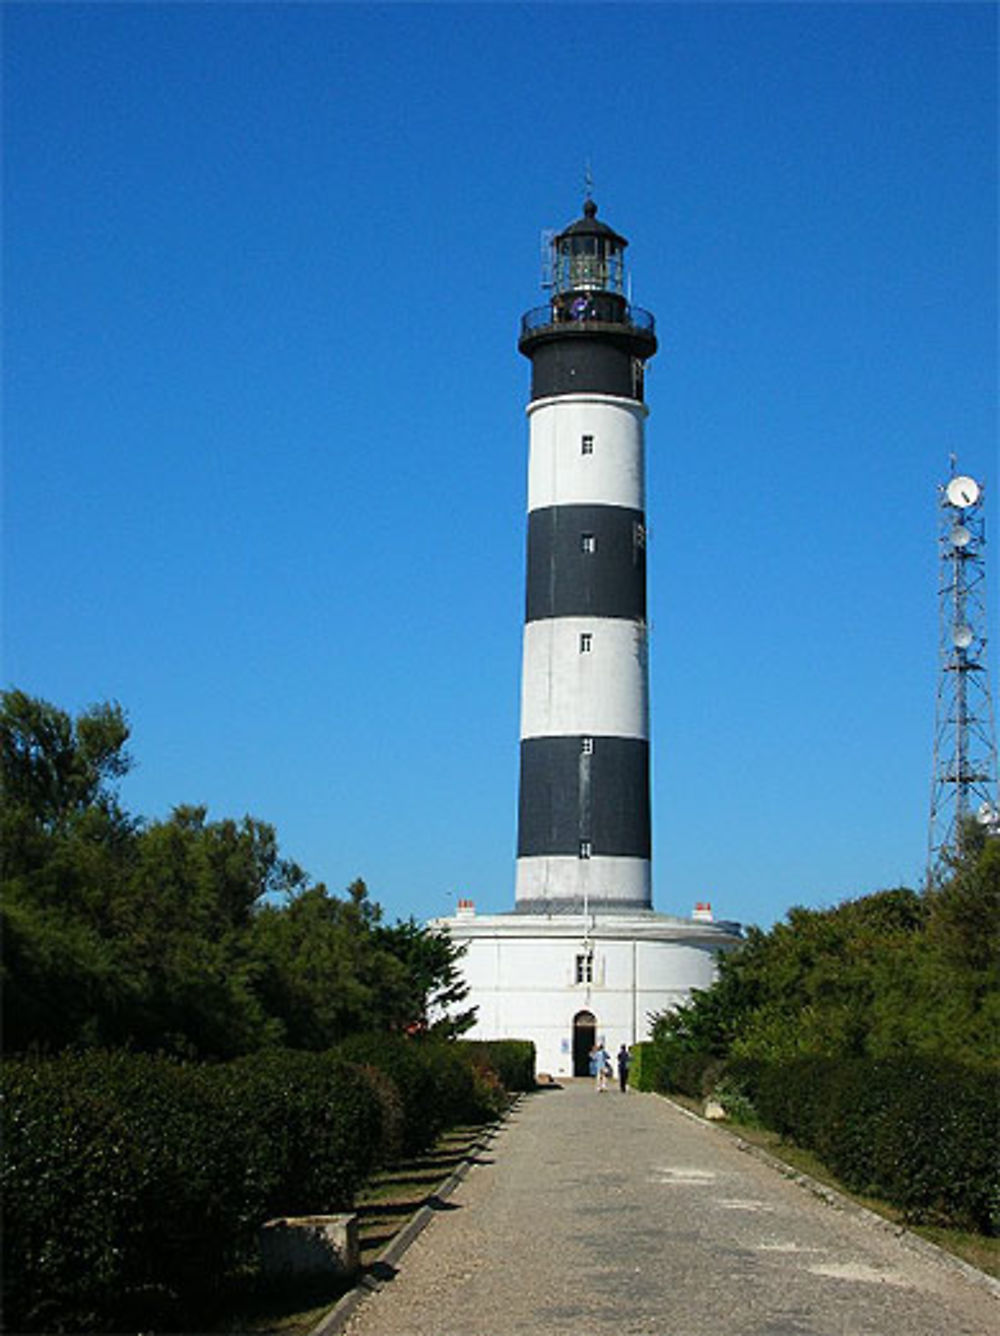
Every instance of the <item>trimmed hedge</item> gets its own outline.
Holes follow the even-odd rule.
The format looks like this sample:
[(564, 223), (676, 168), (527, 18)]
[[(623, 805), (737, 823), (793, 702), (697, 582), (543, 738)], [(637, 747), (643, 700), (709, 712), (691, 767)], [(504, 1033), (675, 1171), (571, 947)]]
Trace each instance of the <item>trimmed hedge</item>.
[(213, 1066), (119, 1051), (8, 1061), (0, 1072), (0, 1191), (4, 1197), (3, 1295), (7, 1331), (181, 1329), (205, 1314), (228, 1273), (256, 1261), (258, 1229), (267, 1218), (349, 1210), (358, 1187), (379, 1165), (430, 1146), (445, 1128), (497, 1115), (507, 1098), (497, 1070), (510, 1082), (533, 1080), (534, 1046), (511, 1041), (479, 1045), (389, 1036), (357, 1036), (330, 1053), (272, 1050)]
[(878, 1195), (900, 1207), (907, 1220), (948, 1225), (994, 1235), (1000, 1233), (1000, 1161), (997, 1118), (1000, 1095), (1000, 1073), (937, 1059), (912, 1057), (889, 1060), (811, 1058), (780, 1064), (733, 1062), (726, 1072), (747, 1095), (764, 1124), (817, 1154), (850, 1190)]
[(275, 1051), (216, 1066), (192, 1066), (153, 1056), (103, 1052), (5, 1063), (0, 1081), (2, 1099), (3, 1289), (7, 1330), (99, 1330), (174, 1323), (207, 1302), (227, 1271), (254, 1258), (257, 1228), (270, 1216), (344, 1210), (382, 1154), (383, 1100), (367, 1073), (335, 1056)]
[(535, 1088), (536, 1052), (534, 1042), (527, 1040), (505, 1039), (501, 1040), (459, 1040), (460, 1050), (469, 1054), (474, 1066), (491, 1070), (495, 1072), (505, 1091), (512, 1092), (530, 1091)]
[(405, 1156), (418, 1154), (433, 1145), (443, 1130), (460, 1123), (475, 1121), (491, 1112), (482, 1108), (478, 1099), (473, 1071), (452, 1042), (383, 1034), (352, 1035), (335, 1050), (345, 1059), (374, 1068), (389, 1078), (398, 1090), (402, 1106), (401, 1150)]
[(723, 1062), (717, 1057), (694, 1052), (678, 1051), (653, 1041), (646, 1041), (632, 1046), (631, 1051), (633, 1061), (629, 1082), (639, 1090), (661, 1093), (677, 1092), (695, 1099), (703, 1098), (710, 1094)]
[(630, 1049), (631, 1061), (629, 1072), (629, 1084), (638, 1091), (655, 1092), (663, 1088), (658, 1079), (661, 1065), (658, 1059), (658, 1050), (651, 1041), (644, 1041), (632, 1045)]

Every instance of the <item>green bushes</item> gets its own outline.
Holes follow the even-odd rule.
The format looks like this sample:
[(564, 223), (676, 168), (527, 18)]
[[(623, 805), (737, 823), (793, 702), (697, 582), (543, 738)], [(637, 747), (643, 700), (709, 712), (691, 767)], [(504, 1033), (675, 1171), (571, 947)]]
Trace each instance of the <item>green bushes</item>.
[(1000, 1168), (996, 1153), (996, 1115), (1000, 1085), (996, 1071), (955, 1064), (942, 1059), (911, 1057), (890, 1060), (810, 1058), (779, 1064), (736, 1062), (728, 1069), (727, 1078), (745, 1092), (764, 1124), (800, 1145), (812, 1149), (849, 1189), (880, 1196), (901, 1208), (908, 1220), (972, 1229), (987, 1234), (1000, 1234)]
[(634, 1044), (630, 1047), (631, 1063), (629, 1074), (629, 1084), (638, 1091), (654, 1092), (666, 1089), (662, 1080), (661, 1066), (658, 1048), (651, 1042), (647, 1041)]
[(661, 1068), (661, 1078), (669, 1088), (696, 1100), (705, 1098), (712, 1093), (723, 1066), (723, 1060), (714, 1055), (694, 1052), (680, 1052), (663, 1061)]
[(908, 1218), (994, 1233), (1000, 1231), (996, 1037), (1000, 1006), (1000, 845), (973, 822), (938, 881), (922, 894), (903, 888), (886, 890), (822, 910), (793, 909), (767, 933), (751, 927), (743, 943), (720, 959), (718, 979), (710, 989), (694, 990), (687, 1003), (655, 1018), (649, 1055), (643, 1054), (644, 1087), (701, 1097), (712, 1092), (731, 1116), (762, 1123), (815, 1152), (849, 1188), (879, 1195), (902, 1208)]
[(474, 1067), (493, 1069), (506, 1091), (529, 1091), (535, 1088), (536, 1049), (533, 1041), (510, 1039), (487, 1041), (462, 1040), (460, 1044), (461, 1050), (470, 1054)]
[(92, 1052), (80, 1057), (7, 1062), (2, 1073), (3, 1154), (0, 1179), (5, 1205), (3, 1240), (4, 1311), (8, 1330), (100, 1330), (114, 1324), (179, 1320), (194, 1305), (204, 1304), (225, 1272), (254, 1258), (256, 1231), (269, 1216), (343, 1210), (380, 1157), (383, 1103), (365, 1072), (331, 1056), (276, 1052), (213, 1067), (195, 1067), (152, 1056)]
[(1000, 1076), (995, 1069), (912, 1055), (892, 1059), (809, 1057), (773, 1062), (757, 1059), (721, 1059), (711, 1055), (670, 1051), (654, 1043), (641, 1046), (640, 1088), (682, 1093), (697, 1099), (712, 1094), (731, 1117), (747, 1123), (760, 1123), (817, 1155), (849, 1190), (880, 1197), (900, 1208), (908, 1220), (949, 1226), (992, 1234), (1000, 1233), (1000, 1162), (997, 1155), (997, 1109), (1000, 1105)]
[(418, 1154), (430, 1146), (446, 1127), (498, 1117), (507, 1101), (507, 1092), (534, 1088), (535, 1049), (531, 1041), (447, 1041), (425, 1036), (414, 1039), (398, 1035), (366, 1034), (349, 1037), (336, 1050), (342, 1057), (377, 1070), (390, 1079), (397, 1090), (402, 1107), (401, 1151), (406, 1155)]
[(476, 1115), (473, 1075), (467, 1064), (463, 1063), (449, 1043), (423, 1039), (410, 1039), (399, 1035), (366, 1034), (352, 1036), (341, 1044), (337, 1051), (343, 1058), (374, 1068), (392, 1081), (398, 1092), (402, 1108), (401, 1151), (408, 1156), (418, 1154), (432, 1145), (446, 1127), (474, 1119)]
[(532, 1045), (484, 1045), (373, 1035), (356, 1037), (327, 1053), (274, 1050), (210, 1066), (121, 1051), (7, 1061), (0, 1073), (0, 1188), (4, 1201), (3, 1272), (5, 1329), (18, 1331), (182, 1328), (204, 1315), (227, 1274), (255, 1263), (257, 1232), (265, 1219), (351, 1209), (356, 1191), (377, 1166), (426, 1148), (448, 1127), (496, 1116), (507, 1099), (498, 1075), (486, 1062), (492, 1055), (510, 1078), (521, 1079), (534, 1058)]

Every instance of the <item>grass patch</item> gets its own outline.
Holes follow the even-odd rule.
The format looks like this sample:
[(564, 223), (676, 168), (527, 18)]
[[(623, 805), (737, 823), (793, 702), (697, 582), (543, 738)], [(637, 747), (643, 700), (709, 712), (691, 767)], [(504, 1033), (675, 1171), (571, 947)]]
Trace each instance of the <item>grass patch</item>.
[(424, 1155), (394, 1166), (374, 1176), (359, 1192), (354, 1206), (358, 1217), (362, 1270), (370, 1269), (384, 1249), (412, 1216), (432, 1198), (447, 1179), (471, 1158), (483, 1134), (483, 1127), (467, 1127), (453, 1130), (444, 1134), (432, 1151)]
[(930, 1226), (908, 1226), (917, 1234), (996, 1279), (1000, 1279), (1000, 1239), (976, 1234)]

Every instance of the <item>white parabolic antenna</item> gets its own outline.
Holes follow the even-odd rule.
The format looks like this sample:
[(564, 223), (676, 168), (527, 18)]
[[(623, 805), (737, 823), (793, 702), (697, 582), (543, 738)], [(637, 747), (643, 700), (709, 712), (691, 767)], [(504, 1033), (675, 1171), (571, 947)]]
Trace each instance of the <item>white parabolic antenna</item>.
[(974, 505), (980, 496), (980, 486), (973, 478), (960, 474), (949, 481), (946, 488), (946, 496), (949, 503), (958, 508), (963, 509)]
[(954, 547), (959, 548), (965, 548), (971, 541), (971, 531), (963, 525), (957, 524), (951, 530), (949, 536), (949, 540)]
[(996, 808), (990, 802), (983, 802), (979, 807), (976, 814), (976, 819), (979, 824), (986, 825), (993, 824), (997, 819), (998, 813)]
[(967, 649), (972, 644), (973, 638), (973, 633), (971, 628), (967, 625), (959, 625), (954, 628), (953, 635), (953, 643), (956, 648), (961, 649)]

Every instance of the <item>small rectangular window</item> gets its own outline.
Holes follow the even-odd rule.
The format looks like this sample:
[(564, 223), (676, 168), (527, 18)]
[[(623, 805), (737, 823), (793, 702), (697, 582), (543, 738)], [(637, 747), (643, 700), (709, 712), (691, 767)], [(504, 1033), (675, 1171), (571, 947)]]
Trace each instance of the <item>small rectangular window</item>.
[(593, 454), (594, 444), (594, 436), (591, 434), (583, 434), (581, 438), (581, 452), (584, 456)]
[(587, 840), (582, 840), (580, 843), (580, 848), (579, 857), (582, 859), (589, 859), (591, 856), (591, 841)]
[(589, 533), (583, 533), (581, 536), (581, 549), (584, 554), (592, 554), (596, 553), (597, 547), (597, 540), (596, 535)]
[(593, 980), (593, 955), (587, 951), (587, 953), (577, 954), (575, 962), (575, 979), (576, 983), (591, 983)]
[(580, 634), (580, 653), (590, 653), (592, 646), (592, 633), (586, 632)]
[(635, 549), (643, 549), (646, 545), (646, 530), (644, 525), (640, 522), (634, 522), (633, 527), (633, 541)]
[(581, 741), (581, 754), (587, 756), (592, 755), (594, 750), (594, 743), (592, 737), (584, 737)]

